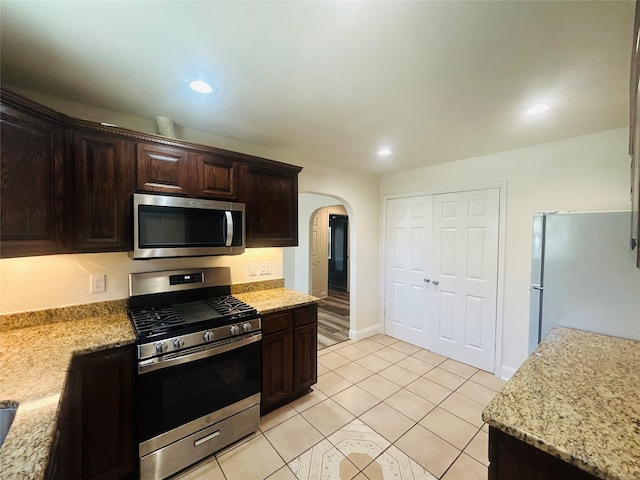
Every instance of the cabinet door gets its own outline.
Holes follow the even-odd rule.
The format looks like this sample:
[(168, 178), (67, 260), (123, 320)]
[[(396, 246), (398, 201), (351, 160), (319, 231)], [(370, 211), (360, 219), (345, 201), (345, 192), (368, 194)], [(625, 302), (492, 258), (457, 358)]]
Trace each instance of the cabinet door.
[(63, 162), (63, 152), (64, 140), (62, 127), (54, 121), (3, 103), (0, 107), (0, 143), (1, 147), (0, 164), (1, 180), (0, 225), (1, 257), (13, 257), (61, 253), (65, 252), (63, 210), (67, 185), (65, 166)]
[(57, 420), (57, 428), (54, 440), (50, 452), (45, 478), (47, 480), (63, 480), (67, 478), (71, 478), (74, 466), (72, 459), (75, 459), (76, 455), (73, 450), (74, 446), (69, 433), (73, 430), (73, 413), (72, 408), (73, 396), (71, 392), (72, 388), (70, 386), (65, 388), (62, 396), (59, 402), (59, 408)]
[(110, 136), (105, 134), (76, 131), (74, 137), (75, 180), (76, 185), (75, 198), (75, 224), (73, 248), (77, 251), (88, 252), (128, 250), (129, 244), (131, 211), (130, 198), (134, 188), (134, 180), (133, 161), (134, 157), (133, 144), (118, 136)]
[(261, 397), (261, 407), (264, 409), (285, 399), (290, 393), (292, 389), (291, 382), (291, 331), (283, 331), (263, 337), (263, 377)]
[(294, 329), (293, 376), (293, 389), (296, 393), (308, 390), (311, 386), (317, 382), (317, 322)]
[(238, 162), (220, 155), (215, 155), (200, 153), (192, 153), (191, 167), (190, 194), (196, 196), (216, 199), (237, 200), (238, 196), (238, 188), (239, 166)]
[(68, 382), (71, 394), (70, 410), (73, 414), (68, 423), (69, 432), (69, 445), (74, 456), (65, 460), (71, 463), (63, 469), (68, 478), (89, 479), (118, 479), (136, 472), (138, 460), (134, 410), (135, 362), (134, 346), (128, 346), (76, 357), (73, 361)]
[(509, 480), (513, 479), (526, 480), (596, 480), (596, 477), (560, 459), (534, 447), (493, 427), (489, 427), (489, 457), (488, 480)]
[(188, 191), (188, 152), (179, 148), (142, 143), (137, 148), (136, 168), (137, 180), (136, 188), (141, 191), (158, 192), (187, 195)]
[(246, 206), (246, 247), (256, 247), (298, 246), (298, 203), (297, 170), (281, 169), (250, 165), (245, 165), (244, 176), (244, 190), (243, 195)]
[(302, 392), (308, 390), (311, 386), (317, 382), (317, 304), (299, 308), (293, 311), (293, 317), (294, 328), (293, 343), (294, 347), (293, 352), (293, 390), (296, 392)]

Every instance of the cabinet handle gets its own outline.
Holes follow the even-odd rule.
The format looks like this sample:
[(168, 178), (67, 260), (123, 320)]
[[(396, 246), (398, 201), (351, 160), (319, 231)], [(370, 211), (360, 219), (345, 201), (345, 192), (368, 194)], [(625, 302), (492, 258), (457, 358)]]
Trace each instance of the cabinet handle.
[(433, 280), (432, 284), (433, 283), (435, 285), (439, 285), (439, 281), (437, 280)]
[(430, 283), (431, 281), (432, 280), (428, 278), (425, 278), (422, 280), (426, 283)]

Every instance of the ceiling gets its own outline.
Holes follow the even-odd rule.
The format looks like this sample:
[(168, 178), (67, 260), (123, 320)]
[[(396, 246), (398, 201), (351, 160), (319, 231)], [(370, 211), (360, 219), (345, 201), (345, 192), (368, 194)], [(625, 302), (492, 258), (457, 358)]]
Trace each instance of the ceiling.
[[(142, 117), (168, 116), (179, 126), (287, 152), (287, 159), (300, 158), (300, 164), (318, 163), (374, 172), (388, 172), (482, 155), (628, 125), (629, 74), (635, 1), (321, 1), (125, 1), (37, 2), (2, 0), (0, 33), (2, 82)], [(216, 93), (206, 96), (190, 91), (187, 84), (198, 76), (216, 85)], [(537, 116), (523, 115), (529, 105), (543, 101), (553, 104), (552, 110)], [(380, 159), (376, 153), (381, 146), (390, 146), (394, 154)]]

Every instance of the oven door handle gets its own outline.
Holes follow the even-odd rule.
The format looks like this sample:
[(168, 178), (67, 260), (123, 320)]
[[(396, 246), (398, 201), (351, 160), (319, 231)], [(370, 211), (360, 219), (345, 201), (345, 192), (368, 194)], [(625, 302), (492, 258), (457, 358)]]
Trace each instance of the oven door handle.
[(213, 356), (260, 341), (263, 338), (261, 332), (239, 340), (235, 340), (218, 346), (203, 346), (202, 349), (181, 355), (168, 358), (164, 357), (158, 357), (143, 361), (138, 363), (138, 374), (145, 374), (159, 369), (166, 368), (201, 359)]

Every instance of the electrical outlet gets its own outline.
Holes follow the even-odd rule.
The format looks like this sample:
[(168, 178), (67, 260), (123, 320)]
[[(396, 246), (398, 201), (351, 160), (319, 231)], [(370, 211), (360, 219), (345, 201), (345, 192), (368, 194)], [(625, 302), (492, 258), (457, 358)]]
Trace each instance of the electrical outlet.
[(271, 262), (269, 261), (262, 261), (264, 262), (260, 262), (260, 275), (266, 275), (271, 274)]
[(95, 275), (90, 275), (90, 293), (106, 292), (106, 274), (97, 274)]
[(258, 272), (258, 269), (257, 262), (249, 262), (249, 276), (256, 276)]

